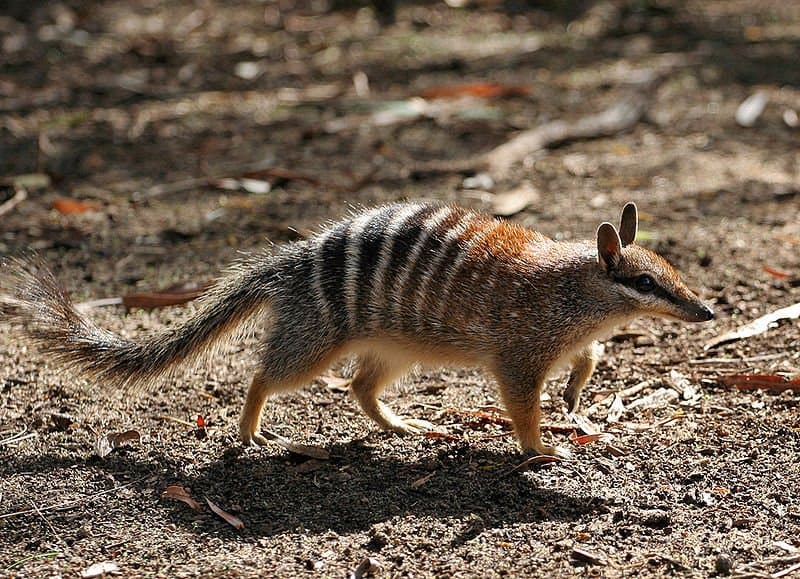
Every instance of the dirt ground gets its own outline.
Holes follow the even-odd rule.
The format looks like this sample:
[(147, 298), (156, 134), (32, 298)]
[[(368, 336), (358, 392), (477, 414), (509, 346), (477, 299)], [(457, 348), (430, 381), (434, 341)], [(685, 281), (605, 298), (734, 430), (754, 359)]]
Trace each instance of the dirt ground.
[[(496, 195), (528, 183), (539, 195), (514, 220), (560, 239), (590, 237), (602, 220), (616, 221), (624, 201), (635, 200), (641, 209), (640, 242), (668, 257), (718, 313), (714, 322), (696, 326), (645, 318), (615, 332), (584, 397), (584, 413), (614, 440), (577, 446), (557, 427), (545, 436), (573, 449), (574, 459), (514, 470), (524, 460), (505, 423), (463, 411), (496, 412), (496, 391), (487, 376), (470, 369), (423, 369), (384, 397), (401, 414), (428, 419), (451, 434), (448, 438), (402, 437), (376, 431), (337, 382), (329, 378), (267, 403), (265, 425), (288, 439), (329, 450), (329, 460), (311, 460), (276, 446), (242, 450), (236, 439), (236, 422), (251, 369), (247, 342), (233, 344), (210, 364), (140, 396), (123, 395), (66, 375), (19, 339), (19, 330), (0, 323), (0, 577), (77, 577), (99, 563), (115, 564), (121, 577), (314, 577), (685, 576), (800, 577), (800, 393), (736, 389), (721, 380), (731, 374), (797, 375), (800, 370), (800, 326), (788, 320), (757, 336), (704, 350), (709, 339), (800, 299), (800, 129), (789, 126), (800, 107), (800, 3), (680, 0), (560, 2), (399, 3), (395, 24), (379, 25), (370, 6), (314, 1), (200, 0), (69, 2), (12, 1), (0, 16), (0, 207), (0, 255), (34, 248), (46, 258), (78, 302), (209, 280), (242, 251), (299, 238), (353, 206), (407, 198), (443, 199), (491, 212)], [(644, 96), (645, 114), (630, 130), (533, 152), (491, 181), (460, 171), (416, 171), (427, 163), (467, 159), (500, 145), (522, 130), (560, 119), (572, 122), (635, 95)], [(186, 308), (130, 309), (97, 306), (89, 312), (103, 326), (128, 336), (165, 329), (187, 315)], [(455, 85), (482, 82), (512, 90), (500, 98), (429, 98)], [(550, 383), (544, 418), (549, 425), (569, 424), (561, 399), (564, 375)], [(742, 100), (759, 91), (769, 102), (750, 128), (738, 125), (734, 117)], [(132, 429), (142, 435), (101, 458), (95, 446), (103, 436)], [(199, 511), (161, 494), (170, 485), (181, 486), (203, 505)], [(238, 530), (208, 509), (205, 497), (245, 524)], [(608, 421), (613, 392), (626, 391), (619, 420)]]

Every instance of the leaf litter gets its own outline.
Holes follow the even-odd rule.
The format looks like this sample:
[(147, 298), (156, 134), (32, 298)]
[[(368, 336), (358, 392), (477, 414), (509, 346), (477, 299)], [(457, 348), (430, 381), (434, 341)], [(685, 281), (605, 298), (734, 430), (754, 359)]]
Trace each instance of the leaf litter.
[(276, 433), (262, 429), (261, 434), (266, 438), (274, 442), (291, 453), (317, 460), (328, 460), (331, 454), (325, 449), (321, 447), (301, 444), (292, 441)]
[(241, 519), (225, 511), (205, 496), (205, 499), (209, 507), (214, 513), (238, 530), (244, 529), (245, 525)]
[(97, 439), (94, 446), (96, 455), (102, 458), (107, 456), (114, 450), (130, 442), (141, 440), (141, 434), (136, 430), (127, 430), (127, 431), (115, 433), (109, 433)]
[(185, 488), (179, 485), (171, 485), (166, 487), (162, 493), (162, 498), (167, 498), (182, 501), (195, 511), (202, 511), (202, 505), (193, 498)]
[(705, 345), (706, 350), (712, 349), (724, 344), (754, 336), (763, 333), (776, 326), (779, 321), (786, 319), (795, 319), (800, 317), (800, 302), (792, 305), (776, 310), (758, 318), (749, 323), (734, 330), (718, 336), (708, 341)]
[(719, 377), (719, 381), (723, 384), (729, 386), (733, 386), (740, 390), (748, 390), (795, 391), (800, 392), (800, 379), (790, 379), (786, 377), (778, 375), (750, 374), (735, 374)]

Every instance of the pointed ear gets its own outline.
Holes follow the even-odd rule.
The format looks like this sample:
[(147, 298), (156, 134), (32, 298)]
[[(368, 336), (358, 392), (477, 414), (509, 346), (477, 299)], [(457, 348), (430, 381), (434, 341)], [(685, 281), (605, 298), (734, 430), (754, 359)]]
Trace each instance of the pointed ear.
[(634, 241), (638, 227), (638, 213), (636, 205), (631, 201), (624, 206), (621, 216), (621, 220), (619, 232), (623, 247), (628, 245)]
[(621, 257), (621, 240), (619, 235), (613, 225), (607, 222), (603, 222), (599, 227), (597, 231), (598, 263), (606, 271), (612, 270), (619, 264)]

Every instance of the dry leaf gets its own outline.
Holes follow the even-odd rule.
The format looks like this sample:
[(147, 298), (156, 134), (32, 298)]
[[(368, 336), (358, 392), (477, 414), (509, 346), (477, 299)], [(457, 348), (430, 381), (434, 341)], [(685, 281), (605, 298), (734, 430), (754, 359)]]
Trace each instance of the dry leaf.
[(519, 187), (502, 193), (496, 194), (492, 197), (491, 206), (492, 213), (496, 216), (508, 217), (520, 212), (539, 201), (540, 197), (539, 191), (529, 182), (524, 182)]
[(724, 334), (713, 339), (706, 343), (705, 348), (707, 350), (726, 343), (754, 336), (762, 333), (773, 327), (776, 322), (785, 319), (794, 319), (800, 317), (800, 302), (793, 305), (779, 309), (763, 316), (733, 331)]
[(182, 486), (176, 485), (173, 485), (166, 487), (162, 493), (162, 498), (167, 498), (179, 500), (185, 503), (194, 510), (197, 511), (203, 510), (201, 504), (191, 497), (187, 491)]
[(81, 573), (81, 578), (88, 579), (97, 577), (101, 577), (112, 574), (119, 574), (119, 568), (114, 562), (103, 562), (99, 563), (96, 563), (83, 570)]
[(189, 282), (171, 286), (159, 291), (128, 294), (122, 297), (122, 304), (127, 308), (132, 308), (151, 309), (184, 304), (201, 296), (213, 285), (213, 282)]
[(272, 187), (271, 183), (267, 181), (256, 179), (244, 178), (240, 180), (240, 185), (242, 189), (249, 193), (261, 195), (269, 193)]
[(607, 444), (605, 449), (610, 455), (618, 457), (627, 456), (628, 453), (623, 449), (611, 444)]
[(579, 445), (583, 445), (598, 441), (608, 441), (613, 439), (613, 435), (609, 433), (597, 433), (581, 435), (577, 435), (577, 433), (573, 431), (573, 434), (569, 438), (574, 444)]
[(361, 579), (376, 574), (382, 570), (382, 565), (375, 559), (371, 557), (366, 557), (361, 562), (351, 574), (350, 573), (349, 579)]
[(766, 265), (763, 266), (763, 270), (770, 275), (778, 279), (787, 279), (791, 277), (791, 273), (781, 269), (775, 268)]
[(68, 198), (61, 198), (54, 200), (51, 204), (52, 208), (64, 215), (85, 213), (85, 212), (98, 210), (98, 208), (95, 204), (86, 202), (80, 200)]
[(740, 390), (754, 390), (761, 389), (779, 391), (789, 390), (796, 391), (800, 391), (800, 380), (792, 380), (782, 376), (776, 375), (757, 375), (735, 374), (736, 375), (722, 376), (718, 380), (728, 386), (733, 386)]
[(606, 422), (611, 423), (618, 422), (624, 412), (625, 412), (626, 408), (621, 397), (615, 393), (613, 402), (609, 408), (608, 413), (606, 418)]
[(139, 432), (135, 430), (130, 430), (118, 433), (109, 433), (96, 440), (95, 445), (95, 452), (100, 458), (104, 458), (114, 450), (128, 442), (136, 440), (140, 440), (141, 436)]
[(650, 409), (665, 406), (678, 399), (680, 394), (671, 388), (661, 388), (645, 396), (637, 399), (628, 404), (628, 410), (632, 410), (638, 408)]
[(746, 98), (739, 106), (735, 114), (735, 119), (738, 124), (743, 127), (752, 127), (763, 112), (769, 100), (769, 95), (762, 91), (757, 91)]
[(428, 482), (437, 473), (433, 472), (415, 480), (410, 484), (410, 488), (416, 489), (422, 486)]
[(572, 558), (576, 560), (596, 565), (606, 565), (607, 561), (604, 555), (578, 547), (574, 547), (572, 551)]
[(28, 195), (27, 190), (23, 187), (16, 187), (15, 195), (1, 204), (0, 205), (0, 216), (10, 212), (18, 205), (27, 199)]
[(30, 191), (45, 189), (51, 186), (51, 180), (49, 175), (41, 173), (30, 173), (28, 174), (21, 174), (2, 181), (9, 182), (14, 186)]
[(424, 438), (433, 439), (440, 439), (452, 442), (453, 441), (458, 441), (459, 439), (458, 437), (447, 433), (434, 431), (428, 431), (423, 434)]
[(113, 449), (110, 443), (106, 437), (99, 437), (95, 442), (94, 448), (95, 450), (95, 454), (101, 458), (105, 458), (107, 456), (111, 453)]
[(542, 423), (539, 429), (543, 432), (550, 432), (555, 433), (568, 434), (572, 433), (575, 429), (575, 425), (567, 423)]
[(660, 428), (670, 423), (680, 420), (683, 416), (680, 412), (670, 417), (659, 421), (655, 423), (642, 423), (626, 422), (622, 423), (629, 431), (641, 433)]
[(518, 85), (509, 85), (493, 82), (477, 82), (473, 83), (458, 84), (446, 86), (439, 86), (430, 88), (421, 93), (421, 97), (428, 100), (437, 99), (451, 99), (467, 97), (490, 99), (513, 97), (521, 96), (523, 97), (531, 94), (531, 88), (526, 86)]
[(213, 512), (219, 516), (232, 526), (238, 530), (242, 530), (244, 527), (244, 523), (237, 517), (223, 510), (210, 500), (206, 496), (205, 498), (206, 502)]
[(569, 413), (568, 416), (573, 423), (578, 426), (580, 430), (586, 434), (598, 434), (602, 431), (586, 416), (573, 413)]
[(290, 452), (295, 454), (319, 460), (328, 460), (331, 454), (325, 449), (320, 447), (300, 444), (289, 440), (273, 432), (263, 429), (260, 433), (268, 439), (273, 441)]
[(699, 390), (697, 386), (693, 384), (687, 376), (680, 372), (674, 369), (669, 372), (667, 380), (668, 385), (675, 389), (679, 394), (683, 400), (690, 400), (696, 398), (699, 394)]
[(800, 549), (791, 544), (784, 541), (774, 541), (772, 544), (773, 546), (781, 549), (789, 553), (797, 553)]
[(546, 464), (560, 462), (564, 459), (557, 456), (547, 455), (537, 455), (527, 459), (521, 463), (515, 466), (510, 472), (514, 472), (525, 469), (529, 466), (535, 464)]

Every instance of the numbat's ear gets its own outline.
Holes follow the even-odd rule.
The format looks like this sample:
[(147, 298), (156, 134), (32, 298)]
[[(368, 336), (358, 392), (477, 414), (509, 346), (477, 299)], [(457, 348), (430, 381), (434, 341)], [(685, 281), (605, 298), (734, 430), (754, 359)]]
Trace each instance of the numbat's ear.
[(599, 226), (597, 233), (598, 262), (605, 271), (611, 271), (619, 264), (621, 257), (621, 240), (619, 235), (614, 227), (611, 223), (605, 222)]
[(634, 241), (638, 227), (638, 213), (636, 205), (631, 201), (624, 206), (621, 216), (619, 234), (623, 247), (628, 245)]

